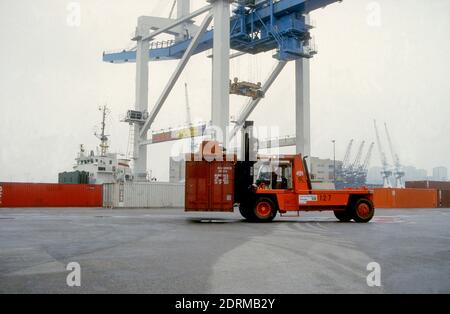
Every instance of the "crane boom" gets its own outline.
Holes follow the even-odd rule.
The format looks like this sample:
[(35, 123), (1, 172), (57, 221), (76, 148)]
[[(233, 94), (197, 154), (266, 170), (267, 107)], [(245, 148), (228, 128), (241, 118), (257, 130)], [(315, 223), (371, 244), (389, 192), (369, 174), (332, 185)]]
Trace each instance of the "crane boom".
[(363, 150), (365, 145), (365, 141), (362, 141), (359, 147), (357, 154), (353, 163), (350, 168), (356, 170), (359, 166), (359, 165), (362, 155)]
[(398, 155), (394, 149), (394, 148), (390, 135), (387, 125), (387, 123), (384, 123), (386, 135), (392, 158), (394, 165), (394, 171), (395, 183), (397, 188), (404, 188), (404, 184), (403, 179), (405, 173), (402, 169)]
[(372, 142), (369, 148), (363, 163), (361, 167), (361, 171), (364, 172), (366, 172), (368, 168), (372, 154), (375, 143), (373, 142)]
[(172, 4), (171, 9), (169, 15), (169, 17), (167, 18), (171, 19), (173, 15), (174, 10), (177, 3), (177, 0), (174, 0)]
[[(236, 13), (230, 17), (230, 44), (232, 49), (245, 53), (254, 54), (271, 51), (275, 49), (281, 50), (275, 58), (285, 61), (295, 60), (301, 57), (310, 58), (317, 52), (310, 48), (307, 38), (310, 26), (304, 23), (304, 18), (297, 18), (324, 7), (343, 0), (263, 0), (261, 1), (247, 1), (239, 5)], [(188, 48), (193, 38), (187, 38), (179, 42), (170, 40), (154, 41), (148, 52), (150, 61), (157, 61), (181, 59)], [(204, 7), (180, 19), (175, 20), (168, 24), (164, 22), (164, 27), (160, 27), (148, 35), (144, 40), (154, 39), (159, 34), (173, 32), (176, 27), (204, 13), (208, 7)], [(104, 52), (102, 61), (113, 63), (136, 62), (137, 54), (136, 49), (127, 50), (122, 49), (112, 52)], [(192, 54), (198, 54), (213, 48), (214, 28), (205, 32), (199, 39), (199, 45), (193, 50)], [(288, 19), (296, 23), (289, 23), (288, 29), (286, 23)], [(191, 27), (197, 28), (194, 23), (188, 22)], [(284, 44), (295, 40), (295, 44)], [(258, 37), (253, 35), (259, 33)]]
[(342, 163), (342, 167), (343, 169), (347, 168), (350, 157), (350, 155), (352, 147), (354, 141), (355, 140), (351, 139), (347, 147), (345, 155)]
[(377, 144), (381, 160), (382, 166), (383, 166), (383, 170), (387, 170), (388, 166), (387, 159), (382, 146), (377, 125), (376, 120), (374, 120), (374, 125), (376, 136)]
[(376, 136), (377, 144), (382, 165), (382, 172), (381, 172), (383, 180), (383, 186), (387, 188), (392, 186), (390, 180), (391, 174), (392, 176), (392, 172), (389, 168), (389, 165), (387, 161), (387, 159), (382, 146), (377, 125), (376, 120), (374, 120), (374, 125)]
[(393, 145), (390, 135), (387, 125), (387, 123), (384, 123), (386, 135), (392, 158), (394, 164), (396, 168), (400, 167), (400, 161), (398, 155), (395, 151)]

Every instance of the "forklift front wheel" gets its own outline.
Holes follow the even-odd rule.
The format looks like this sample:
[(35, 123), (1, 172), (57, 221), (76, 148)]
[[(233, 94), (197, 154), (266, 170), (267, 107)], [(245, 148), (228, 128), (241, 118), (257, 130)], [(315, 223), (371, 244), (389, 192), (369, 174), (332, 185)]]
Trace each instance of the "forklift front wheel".
[(342, 222), (349, 222), (352, 218), (351, 214), (349, 213), (347, 209), (345, 210), (334, 211), (334, 214), (337, 219)]
[(368, 222), (373, 218), (374, 214), (374, 206), (372, 202), (370, 200), (366, 199), (360, 199), (354, 204), (353, 218), (356, 222), (360, 223), (364, 223)]
[(239, 209), (240, 213), (245, 219), (249, 220), (253, 220), (253, 213), (251, 209), (251, 207), (245, 206), (242, 204), (240, 204)]
[(276, 207), (273, 201), (269, 198), (262, 197), (262, 198), (257, 199), (254, 206), (254, 215), (256, 219), (256, 221), (263, 222), (269, 222), (273, 220), (275, 218), (277, 211)]

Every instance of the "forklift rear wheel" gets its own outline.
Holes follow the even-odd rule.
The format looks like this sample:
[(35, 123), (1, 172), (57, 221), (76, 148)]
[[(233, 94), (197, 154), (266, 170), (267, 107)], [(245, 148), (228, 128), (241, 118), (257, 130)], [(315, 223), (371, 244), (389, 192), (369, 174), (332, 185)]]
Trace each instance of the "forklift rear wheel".
[(277, 212), (276, 207), (273, 201), (269, 198), (268, 198), (263, 197), (256, 200), (253, 213), (255, 217), (255, 220), (259, 222), (268, 222), (272, 221), (275, 217)]
[(370, 221), (373, 217), (375, 212), (373, 204), (370, 200), (366, 199), (360, 199), (355, 203), (353, 213), (353, 218), (355, 222), (362, 223), (366, 223)]
[(349, 222), (352, 218), (351, 214), (349, 213), (347, 209), (345, 210), (334, 211), (334, 214), (337, 219), (342, 222)]

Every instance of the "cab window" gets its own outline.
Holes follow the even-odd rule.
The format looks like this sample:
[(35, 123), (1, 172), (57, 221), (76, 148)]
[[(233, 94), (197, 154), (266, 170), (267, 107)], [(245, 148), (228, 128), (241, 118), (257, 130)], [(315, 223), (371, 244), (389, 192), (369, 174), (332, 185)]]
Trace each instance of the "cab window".
[(261, 188), (270, 189), (292, 189), (292, 165), (290, 161), (280, 161), (276, 160), (274, 161), (260, 161), (255, 164), (255, 178), (254, 183)]

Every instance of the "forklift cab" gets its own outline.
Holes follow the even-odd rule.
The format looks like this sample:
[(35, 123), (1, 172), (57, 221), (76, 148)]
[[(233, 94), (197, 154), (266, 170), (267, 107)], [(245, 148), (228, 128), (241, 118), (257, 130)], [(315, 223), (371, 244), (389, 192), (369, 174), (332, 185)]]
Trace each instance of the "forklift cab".
[(292, 171), (292, 162), (289, 160), (272, 160), (261, 160), (256, 163), (254, 167), (256, 169), (254, 179), (254, 183), (257, 187), (261, 189), (280, 190), (289, 190), (293, 188)]

